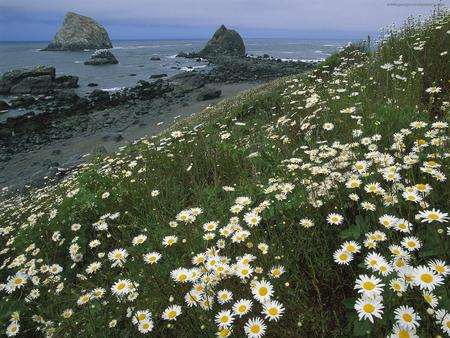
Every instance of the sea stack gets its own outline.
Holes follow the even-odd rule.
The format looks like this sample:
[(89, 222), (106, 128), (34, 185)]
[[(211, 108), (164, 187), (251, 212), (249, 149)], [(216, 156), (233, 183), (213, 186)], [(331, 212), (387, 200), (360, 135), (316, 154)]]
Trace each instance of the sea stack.
[(78, 13), (68, 12), (65, 16), (63, 26), (56, 34), (53, 40), (44, 50), (47, 51), (81, 51), (87, 49), (103, 49), (112, 48), (112, 44), (105, 28), (91, 18), (77, 14)]
[(228, 29), (222, 24), (219, 29), (215, 32), (213, 36), (208, 42), (203, 50), (198, 53), (202, 57), (211, 57), (223, 55), (236, 56), (244, 57), (246, 53), (245, 46), (243, 40), (237, 31)]

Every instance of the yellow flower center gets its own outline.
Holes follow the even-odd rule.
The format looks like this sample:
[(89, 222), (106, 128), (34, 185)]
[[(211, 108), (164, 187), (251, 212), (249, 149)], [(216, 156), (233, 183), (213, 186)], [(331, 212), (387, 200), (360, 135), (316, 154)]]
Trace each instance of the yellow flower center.
[(347, 251), (351, 252), (355, 251), (356, 247), (352, 245), (348, 245), (347, 247)]
[(363, 310), (367, 313), (371, 313), (375, 311), (375, 307), (371, 304), (366, 304), (363, 306)]
[(227, 323), (229, 321), (229, 317), (225, 315), (226, 316), (221, 317), (221, 320), (220, 318), (221, 323)]
[(137, 318), (138, 318), (139, 322), (140, 321), (144, 320), (146, 316), (144, 315), (146, 314), (139, 314)]
[(363, 288), (370, 291), (371, 289), (372, 291), (375, 287), (375, 284), (372, 282), (368, 281), (363, 283)]
[(119, 289), (117, 290), (120, 290), (124, 289), (126, 285), (124, 284), (126, 283), (120, 283), (117, 288)]
[(223, 329), (219, 332), (219, 337), (226, 337), (228, 336), (230, 332), (229, 329), (225, 328)]
[(274, 316), (276, 316), (278, 313), (278, 309), (276, 308), (271, 308), (268, 310), (268, 314)]
[(438, 215), (434, 213), (430, 213), (428, 216), (428, 218), (432, 220), (436, 220), (439, 219), (439, 215)]
[(261, 330), (259, 325), (252, 325), (250, 329), (251, 332), (257, 334), (255, 333), (260, 333), (260, 329)]
[(402, 314), (404, 315), (402, 316), (405, 321), (407, 322), (411, 322), (413, 319), (411, 315), (407, 313), (404, 313), (406, 314)]
[(399, 333), (399, 338), (410, 338), (410, 334), (406, 331), (404, 330), (400, 330)]
[(168, 313), (168, 318), (172, 319), (173, 318), (176, 316), (176, 311), (172, 310)]
[(179, 276), (179, 280), (181, 281), (185, 281), (187, 279), (187, 275), (183, 274)]
[(263, 296), (267, 295), (268, 291), (269, 290), (265, 287), (261, 287), (258, 292), (259, 294), (259, 295)]
[(433, 276), (430, 274), (425, 273), (420, 276), (421, 280), (426, 283), (431, 283), (433, 280)]
[(143, 325), (143, 329), (146, 330), (149, 328), (150, 324), (148, 323), (144, 323)]
[(440, 273), (446, 272), (445, 271), (445, 270), (443, 266), (437, 266), (439, 265), (435, 266), (435, 270), (439, 272)]
[(346, 260), (348, 257), (349, 256), (345, 253), (341, 253), (339, 256), (340, 259), (342, 260)]
[(15, 326), (14, 325), (11, 329), (11, 332), (15, 333), (17, 331), (17, 327)]
[(238, 311), (241, 312), (245, 312), (247, 308), (245, 305), (241, 305), (238, 307)]
[(14, 281), (16, 285), (18, 285), (22, 283), (23, 281), (23, 279), (21, 278), (16, 278), (15, 281)]

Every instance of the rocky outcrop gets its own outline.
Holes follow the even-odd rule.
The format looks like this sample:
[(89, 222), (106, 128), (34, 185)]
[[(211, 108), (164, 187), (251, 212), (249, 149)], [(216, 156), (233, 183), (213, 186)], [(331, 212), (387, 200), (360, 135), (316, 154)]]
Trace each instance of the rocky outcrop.
[(105, 28), (92, 19), (69, 11), (65, 16), (63, 26), (56, 34), (53, 40), (44, 50), (47, 51), (78, 51), (88, 49), (99, 49), (112, 48), (112, 44)]
[(208, 42), (204, 49), (199, 53), (201, 57), (207, 57), (219, 55), (245, 56), (245, 46), (243, 40), (237, 31), (228, 29), (222, 24), (219, 29), (215, 32), (213, 36)]
[(207, 58), (209, 59), (222, 56), (226, 56), (243, 57), (246, 55), (245, 46), (243, 40), (237, 31), (228, 29), (223, 25), (221, 25), (218, 30), (214, 33), (213, 37), (209, 40), (204, 48), (199, 52), (190, 53), (180, 52), (176, 57), (199, 58)]
[(25, 68), (17, 69), (4, 73), (0, 78), (0, 94), (44, 94), (56, 89), (74, 88), (78, 87), (78, 77), (65, 75), (66, 76), (55, 77), (56, 72), (54, 67), (41, 66), (37, 66), (32, 68)]
[(118, 61), (111, 51), (104, 49), (100, 50), (98, 50), (92, 54), (91, 58), (83, 63), (86, 65), (101, 65), (114, 64), (118, 64)]

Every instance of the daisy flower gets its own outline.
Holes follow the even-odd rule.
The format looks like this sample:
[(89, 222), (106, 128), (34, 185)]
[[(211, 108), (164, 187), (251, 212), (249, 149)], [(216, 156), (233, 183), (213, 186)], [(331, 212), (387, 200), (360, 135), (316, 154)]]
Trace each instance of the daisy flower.
[(423, 223), (425, 222), (430, 223), (434, 221), (442, 223), (448, 222), (448, 214), (435, 209), (431, 209), (433, 210), (427, 210), (420, 212), (419, 211), (418, 218), (423, 220), (420, 221)]
[(328, 215), (326, 221), (331, 225), (338, 225), (342, 224), (343, 220), (343, 216), (339, 214), (333, 213), (332, 213)]
[(220, 328), (228, 327), (232, 325), (234, 320), (233, 314), (232, 314), (230, 310), (223, 310), (216, 314), (215, 318), (215, 322), (219, 327)]
[(178, 316), (182, 313), (181, 306), (177, 305), (172, 305), (165, 309), (162, 315), (162, 318), (166, 320), (173, 321), (175, 321)]
[(249, 312), (251, 311), (252, 307), (253, 304), (251, 300), (243, 299), (241, 299), (235, 303), (232, 308), (234, 314), (240, 317), (244, 316), (245, 315)]
[(112, 293), (115, 295), (120, 296), (125, 295), (131, 292), (132, 290), (132, 284), (131, 280), (127, 279), (121, 279), (116, 282), (115, 282), (111, 288)]
[(418, 286), (422, 290), (432, 291), (439, 285), (443, 284), (444, 280), (443, 276), (436, 274), (430, 267), (420, 266), (414, 269), (414, 284)]
[(400, 326), (401, 327), (412, 330), (419, 326), (419, 320), (421, 319), (419, 315), (417, 315), (412, 307), (406, 306), (400, 306), (394, 311), (395, 317), (395, 318)]
[(262, 281), (256, 281), (253, 286), (251, 291), (255, 299), (260, 302), (263, 303), (269, 300), (270, 300), (270, 298), (273, 294), (273, 286), (267, 281), (263, 279)]
[(419, 250), (422, 245), (422, 243), (418, 238), (414, 237), (410, 236), (412, 237), (406, 237), (402, 240), (401, 245), (407, 249), (409, 251)]
[(367, 319), (374, 324), (374, 317), (382, 319), (383, 309), (383, 305), (381, 301), (383, 299), (380, 297), (373, 297), (375, 298), (367, 297), (363, 297), (357, 300), (354, 307), (358, 314), (359, 320)]
[(6, 329), (6, 335), (9, 337), (15, 336), (19, 333), (20, 327), (20, 325), (16, 322), (14, 321), (10, 323)]
[(127, 256), (128, 258), (128, 252), (125, 250), (127, 249), (119, 248), (121, 249), (116, 249), (108, 253), (108, 258), (111, 262), (112, 260), (112, 267), (119, 266), (123, 266), (126, 261)]
[(165, 237), (164, 238), (162, 244), (166, 247), (170, 246), (178, 242), (178, 237), (174, 236), (167, 236)]
[(143, 257), (145, 263), (148, 264), (153, 264), (157, 263), (160, 259), (162, 257), (160, 253), (156, 252), (152, 252), (145, 254)]
[(146, 319), (139, 322), (138, 328), (139, 332), (144, 333), (144, 334), (152, 331), (154, 327), (153, 321), (151, 320)]
[(273, 278), (278, 278), (285, 272), (285, 268), (283, 266), (279, 265), (274, 267), (270, 270), (270, 276)]
[(371, 297), (380, 295), (383, 291), (384, 284), (381, 283), (381, 279), (377, 278), (373, 276), (371, 277), (366, 276), (368, 275), (361, 275), (356, 281), (356, 283), (354, 289), (358, 290), (358, 292), (368, 297)]
[(263, 337), (266, 331), (266, 326), (263, 321), (263, 320), (257, 317), (248, 320), (244, 327), (244, 331), (247, 335), (248, 338), (258, 338)]
[(410, 329), (402, 327), (398, 325), (395, 325), (393, 329), (393, 333), (387, 337), (390, 338), (421, 338), (416, 334), (416, 330), (414, 329)]
[(353, 254), (344, 249), (338, 249), (333, 255), (334, 261), (339, 264), (342, 265), (342, 264), (347, 265), (353, 260)]
[(278, 321), (279, 319), (282, 315), (285, 310), (282, 304), (276, 301), (269, 301), (263, 304), (263, 309), (262, 314), (264, 314), (266, 319), (270, 321)]
[(231, 291), (227, 290), (220, 290), (217, 294), (217, 299), (219, 303), (220, 304), (222, 305), (227, 303), (231, 301), (233, 295)]

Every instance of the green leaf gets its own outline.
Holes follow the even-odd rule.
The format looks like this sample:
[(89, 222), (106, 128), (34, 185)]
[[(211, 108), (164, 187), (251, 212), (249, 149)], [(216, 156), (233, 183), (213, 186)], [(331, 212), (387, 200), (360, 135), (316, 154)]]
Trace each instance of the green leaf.
[(366, 336), (369, 334), (370, 334), (372, 324), (367, 320), (361, 321), (357, 320), (359, 321), (355, 321), (353, 331), (354, 336), (359, 336), (357, 337)]

